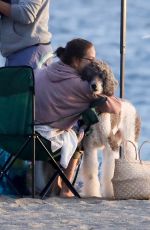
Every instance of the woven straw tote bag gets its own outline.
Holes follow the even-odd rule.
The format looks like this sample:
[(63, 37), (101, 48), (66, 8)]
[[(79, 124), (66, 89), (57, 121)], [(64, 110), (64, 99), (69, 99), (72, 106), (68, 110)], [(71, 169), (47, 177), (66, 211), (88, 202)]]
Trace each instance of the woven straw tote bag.
[(115, 199), (150, 199), (150, 161), (144, 161), (140, 160), (140, 153), (142, 146), (146, 143), (150, 143), (150, 141), (144, 141), (139, 150), (140, 151), (137, 151), (136, 146), (130, 141), (128, 141), (134, 145), (136, 153), (136, 159), (131, 161), (126, 158), (125, 154), (124, 152), (124, 157), (115, 160), (115, 166), (114, 175), (112, 179), (112, 182), (114, 191), (114, 195)]

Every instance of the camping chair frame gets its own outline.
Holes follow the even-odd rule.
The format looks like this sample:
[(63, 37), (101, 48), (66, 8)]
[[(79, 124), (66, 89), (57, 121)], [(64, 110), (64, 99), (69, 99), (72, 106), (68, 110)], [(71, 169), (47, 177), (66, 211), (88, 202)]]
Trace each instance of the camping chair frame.
[[(32, 162), (32, 196), (34, 199), (35, 195), (35, 161), (38, 160), (44, 160), (39, 158), (41, 157), (39, 155), (37, 158), (37, 142), (40, 147), (45, 153), (47, 155), (48, 163), (50, 163), (56, 171), (40, 194), (40, 197), (43, 198), (46, 194), (57, 175), (59, 175), (64, 182), (71, 191), (75, 196), (80, 197), (80, 196), (76, 190), (70, 182), (65, 175), (63, 171), (55, 159), (55, 155), (52, 155), (52, 152), (47, 147), (47, 145), (45, 145), (45, 140), (50, 146), (50, 141), (49, 141), (45, 139), (43, 143), (44, 138), (39, 135), (39, 134), (35, 132), (35, 98), (34, 79), (34, 75), (33, 71), (31, 67), (26, 66), (16, 67), (18, 66), (14, 67), (4, 67), (0, 68), (0, 71), (7, 71), (9, 68), (9, 71), (12, 70), (12, 75), (15, 70), (20, 71), (20, 75), (21, 74), (21, 70), (23, 70), (29, 72), (31, 77), (33, 78), (33, 84), (30, 88), (32, 95), (32, 124), (30, 124), (31, 128), (31, 133), (28, 134), (28, 136), (24, 142), (17, 151), (12, 154), (10, 154), (10, 156), (6, 161), (0, 170), (0, 181), (5, 176), (6, 178), (17, 194), (19, 194), (19, 191), (15, 187), (12, 182), (11, 179), (8, 174), (9, 171), (12, 166), (17, 159), (29, 160)], [(32, 157), (30, 154), (30, 159), (28, 155), (27, 159), (24, 156), (22, 159), (22, 155), (25, 149), (31, 147)], [(0, 145), (3, 149), (3, 143), (1, 143), (1, 138), (2, 136), (7, 137), (7, 134), (3, 135), (3, 134), (0, 133)], [(8, 134), (8, 136), (10, 136), (13, 138), (18, 136), (14, 134), (13, 134)], [(1, 74), (0, 77), (1, 79)]]

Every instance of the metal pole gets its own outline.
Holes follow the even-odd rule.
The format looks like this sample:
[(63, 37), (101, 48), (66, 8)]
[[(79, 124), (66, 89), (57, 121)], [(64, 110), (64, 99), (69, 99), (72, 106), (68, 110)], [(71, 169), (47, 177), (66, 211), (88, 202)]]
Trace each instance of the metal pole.
[[(126, 11), (127, 3), (126, 1), (128, 0), (121, 0), (121, 7), (120, 30), (120, 98), (123, 98), (125, 94), (124, 86), (125, 78), (125, 61), (126, 45)], [(122, 158), (123, 154), (123, 146), (121, 146), (119, 152), (120, 158)]]
[(36, 157), (35, 158), (36, 152), (36, 141), (37, 137), (35, 131), (35, 125), (34, 127), (35, 121), (35, 87), (34, 74), (32, 69), (33, 84), (32, 93), (32, 120), (33, 124), (32, 129), (32, 198), (35, 198), (35, 159)]
[(126, 44), (126, 10), (127, 4), (126, 0), (121, 0), (121, 17), (120, 22), (121, 20), (120, 27), (120, 97), (123, 98), (124, 96), (124, 87), (125, 71), (125, 60)]

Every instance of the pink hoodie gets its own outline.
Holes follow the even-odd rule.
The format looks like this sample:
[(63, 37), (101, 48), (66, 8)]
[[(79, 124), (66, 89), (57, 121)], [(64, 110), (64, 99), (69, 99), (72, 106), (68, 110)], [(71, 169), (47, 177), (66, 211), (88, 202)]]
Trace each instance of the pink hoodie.
[[(51, 127), (60, 129), (65, 130), (71, 128), (76, 121), (77, 121), (80, 116), (80, 114), (88, 108), (91, 102), (95, 99), (91, 93), (88, 82), (82, 81), (76, 70), (69, 66), (59, 61), (51, 64), (46, 68), (35, 71), (35, 97), (36, 101), (35, 108), (35, 117), (37, 122), (44, 123), (48, 123)], [(106, 102), (106, 108), (103, 109), (109, 112), (110, 104), (108, 107)]]

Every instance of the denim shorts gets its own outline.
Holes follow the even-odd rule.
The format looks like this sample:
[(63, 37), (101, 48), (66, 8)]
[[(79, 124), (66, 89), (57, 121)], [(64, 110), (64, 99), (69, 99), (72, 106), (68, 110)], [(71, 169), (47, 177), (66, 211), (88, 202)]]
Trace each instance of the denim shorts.
[(40, 68), (43, 66), (46, 66), (51, 63), (52, 59), (52, 49), (50, 44), (37, 44), (39, 45), (34, 45), (30, 47), (26, 48), (12, 54), (6, 58), (5, 66), (19, 66), (24, 65), (31, 66), (33, 69)]

